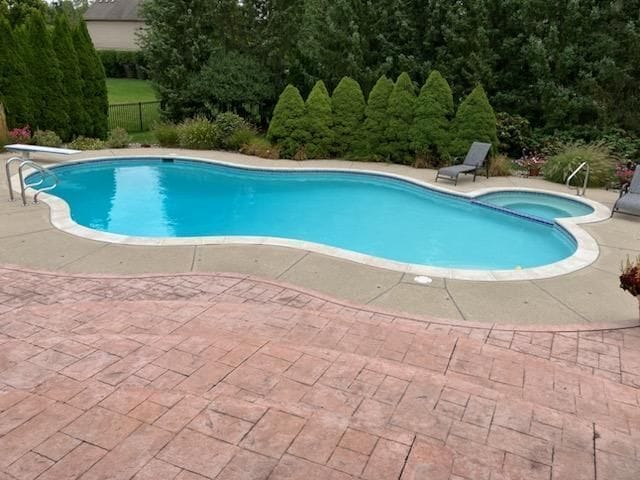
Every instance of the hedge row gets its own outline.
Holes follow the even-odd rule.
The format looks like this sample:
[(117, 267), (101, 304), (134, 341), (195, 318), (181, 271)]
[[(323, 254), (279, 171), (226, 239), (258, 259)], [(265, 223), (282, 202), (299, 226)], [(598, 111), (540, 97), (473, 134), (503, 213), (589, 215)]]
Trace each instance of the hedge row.
[(112, 78), (127, 78), (148, 79), (148, 73), (145, 59), (143, 53), (139, 51), (103, 50), (98, 52), (107, 77)]
[(24, 22), (12, 27), (7, 19), (0, 14), (0, 101), (5, 107), (9, 128), (29, 126), (34, 130), (53, 130), (65, 141), (80, 135), (105, 138), (108, 128), (108, 104), (104, 71), (93, 46), (84, 22), (72, 29), (66, 16), (62, 14), (56, 16), (52, 25), (47, 25), (42, 14), (33, 8)]
[(277, 144), (284, 158), (326, 158), (334, 156), (365, 160), (391, 161), (395, 163), (439, 165), (450, 161), (451, 157), (464, 155), (473, 141), (484, 141), (497, 147), (496, 117), (482, 86), (477, 86), (458, 107), (455, 112), (451, 88), (439, 72), (433, 70), (417, 96), (415, 86), (407, 73), (400, 74), (395, 83), (384, 76), (380, 77), (370, 93), (366, 103), (359, 83), (348, 77), (343, 77), (330, 97), (323, 81), (317, 82), (305, 102), (296, 87), (289, 85), (282, 92), (274, 111), (267, 135), (268, 139)]

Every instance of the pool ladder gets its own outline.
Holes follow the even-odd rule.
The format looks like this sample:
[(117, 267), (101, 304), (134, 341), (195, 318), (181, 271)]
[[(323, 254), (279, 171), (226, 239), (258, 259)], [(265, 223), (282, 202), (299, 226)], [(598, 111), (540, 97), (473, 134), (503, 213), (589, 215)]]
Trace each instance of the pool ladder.
[[(13, 162), (21, 161), (18, 170), (18, 174), (22, 201), (24, 206), (27, 206), (26, 189), (30, 188), (36, 191), (34, 197), (34, 203), (38, 203), (38, 196), (42, 193), (53, 189), (57, 186), (59, 181), (57, 176), (52, 171), (31, 160), (26, 160), (22, 157), (12, 157), (6, 161), (5, 168), (10, 200), (14, 201), (13, 185), (12, 187), (10, 167)], [(23, 170), (27, 167), (31, 167), (41, 173), (41, 177), (38, 182), (30, 183), (25, 182)], [(47, 176), (50, 176), (53, 180), (53, 184), (44, 187), (40, 189), (36, 188), (44, 183)]]
[[(567, 178), (566, 185), (569, 189), (576, 188), (576, 195), (581, 196), (585, 196), (590, 172), (590, 165), (586, 162), (582, 162)], [(573, 187), (571, 185), (571, 181), (582, 169), (585, 169), (585, 174), (583, 184), (581, 188), (580, 185)]]

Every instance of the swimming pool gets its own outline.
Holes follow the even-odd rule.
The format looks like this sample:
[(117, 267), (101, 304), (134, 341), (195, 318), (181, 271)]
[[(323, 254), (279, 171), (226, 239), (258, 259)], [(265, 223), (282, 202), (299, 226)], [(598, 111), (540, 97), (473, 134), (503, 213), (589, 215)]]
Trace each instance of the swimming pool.
[(463, 197), (434, 190), (403, 180), (375, 174), (339, 171), (259, 170), (184, 159), (138, 158), (84, 162), (54, 167), (60, 183), (51, 193), (69, 204), (71, 218), (78, 224), (96, 230), (129, 237), (241, 237), (290, 239), (318, 244), (402, 263), (457, 269), (494, 270), (523, 269), (551, 264), (570, 257), (576, 250), (576, 240), (555, 222), (537, 220), (495, 209)]
[(477, 196), (476, 199), (490, 204), (549, 220), (560, 218), (576, 217), (588, 215), (594, 212), (594, 208), (582, 202), (578, 201), (562, 196), (538, 192), (526, 191), (500, 191)]

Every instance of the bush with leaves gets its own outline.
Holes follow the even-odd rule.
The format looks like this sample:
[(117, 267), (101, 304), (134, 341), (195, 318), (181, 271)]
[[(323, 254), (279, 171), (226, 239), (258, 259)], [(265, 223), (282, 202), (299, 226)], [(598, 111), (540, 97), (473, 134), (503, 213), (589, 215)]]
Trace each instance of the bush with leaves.
[(223, 147), (228, 150), (235, 151), (239, 151), (244, 146), (248, 144), (253, 140), (257, 133), (252, 128), (248, 127), (243, 127), (236, 130), (223, 141)]
[(459, 106), (452, 124), (451, 133), (452, 137), (450, 142), (449, 149), (450, 154), (454, 156), (465, 156), (473, 142), (481, 142), (493, 144), (493, 150), (497, 149), (498, 143), (497, 134), (496, 117), (482, 86), (478, 85), (465, 99)]
[(3, 146), (7, 144), (9, 140), (9, 131), (4, 106), (1, 102), (0, 104), (0, 146)]
[(356, 151), (364, 117), (365, 105), (364, 95), (358, 82), (348, 77), (343, 77), (335, 89), (331, 98), (331, 104), (333, 116), (334, 153), (339, 156), (343, 156)]
[(58, 147), (62, 146), (63, 142), (61, 138), (54, 132), (49, 130), (37, 130), (33, 135), (32, 139), (32, 143), (39, 146)]
[(265, 138), (257, 136), (254, 136), (251, 140), (240, 147), (239, 151), (244, 154), (270, 159), (280, 159), (280, 152), (278, 146), (273, 144)]
[(158, 142), (162, 147), (174, 147), (178, 146), (179, 142), (178, 133), (178, 128), (175, 124), (168, 122), (164, 122), (155, 124), (153, 131)]
[(19, 44), (18, 39), (10, 24), (1, 14), (0, 16), (0, 71), (0, 103), (3, 103), (8, 126), (14, 127), (32, 122), (32, 105), (30, 94), (32, 83), (22, 53), (29, 46)]
[(413, 151), (411, 147), (411, 132), (414, 120), (414, 113), (416, 98), (414, 86), (408, 74), (404, 71), (397, 79), (395, 83), (389, 99), (387, 111), (388, 123), (385, 134), (385, 149), (390, 160), (395, 163), (412, 164), (414, 158)]
[[(601, 142), (583, 145), (574, 143), (566, 145), (559, 153), (548, 158), (543, 168), (543, 172), (545, 179), (558, 183), (564, 183), (570, 174), (583, 162), (587, 162), (590, 169), (588, 183), (588, 187), (602, 187), (614, 180), (615, 176), (616, 159), (605, 144)], [(578, 185), (582, 185), (586, 171), (583, 169), (574, 177), (573, 184)]]
[(110, 131), (105, 145), (109, 148), (127, 148), (131, 140), (130, 136), (124, 128), (117, 127)]
[(506, 176), (511, 175), (513, 164), (507, 155), (499, 154), (490, 159), (489, 166), (489, 174), (491, 177)]
[(235, 132), (241, 129), (249, 128), (248, 122), (238, 115), (232, 112), (224, 112), (226, 113), (221, 113), (216, 116), (215, 121), (220, 138), (221, 146), (225, 147), (228, 140)]
[(104, 148), (104, 143), (101, 139), (79, 136), (70, 143), (68, 145), (69, 148), (79, 150), (99, 150)]
[(362, 159), (379, 161), (385, 159), (386, 153), (383, 147), (387, 124), (387, 111), (389, 98), (393, 89), (394, 84), (392, 80), (383, 75), (377, 81), (369, 94), (367, 104), (365, 111), (365, 117), (356, 151), (357, 157)]
[(533, 145), (530, 125), (527, 119), (518, 115), (511, 115), (505, 112), (496, 112), (497, 128), (497, 136), (499, 143), (499, 150), (514, 158), (519, 158), (522, 154), (524, 149), (530, 149)]
[(307, 142), (305, 151), (308, 158), (328, 158), (333, 142), (333, 136), (332, 127), (333, 123), (331, 101), (329, 94), (323, 81), (319, 80), (314, 86), (309, 95), (306, 102), (306, 116), (305, 125), (309, 133), (309, 138)]
[(216, 123), (212, 122), (205, 117), (199, 116), (194, 118), (185, 120), (178, 127), (178, 143), (181, 148), (194, 149), (211, 150), (221, 147), (221, 141), (220, 132)]
[(292, 85), (287, 85), (282, 93), (274, 110), (267, 134), (267, 139), (272, 142), (278, 145), (281, 155), (285, 158), (290, 158), (299, 157), (304, 150), (304, 145), (308, 142), (309, 135), (305, 127), (305, 105), (298, 89)]
[(424, 157), (427, 163), (433, 166), (438, 166), (448, 161), (449, 157), (448, 148), (450, 128), (450, 122), (454, 111), (452, 91), (448, 83), (437, 70), (433, 70), (422, 88), (416, 102), (415, 111), (415, 119), (411, 134), (412, 145), (418, 157)]

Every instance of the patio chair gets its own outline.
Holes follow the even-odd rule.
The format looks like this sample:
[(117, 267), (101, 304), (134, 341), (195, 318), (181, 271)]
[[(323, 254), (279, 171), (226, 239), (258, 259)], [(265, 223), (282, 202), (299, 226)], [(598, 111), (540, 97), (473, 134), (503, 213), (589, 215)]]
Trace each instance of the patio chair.
[(492, 145), (487, 143), (474, 142), (471, 146), (462, 164), (445, 167), (438, 170), (435, 181), (437, 182), (439, 178), (445, 178), (454, 181), (457, 186), (458, 176), (462, 173), (466, 174), (473, 173), (473, 181), (475, 182), (478, 170), (485, 167), (487, 178), (489, 178), (489, 169), (485, 162)]
[(640, 167), (636, 167), (634, 174), (630, 182), (624, 185), (621, 189), (620, 195), (618, 199), (615, 203), (612, 210), (611, 216), (617, 212), (632, 215), (640, 216)]

